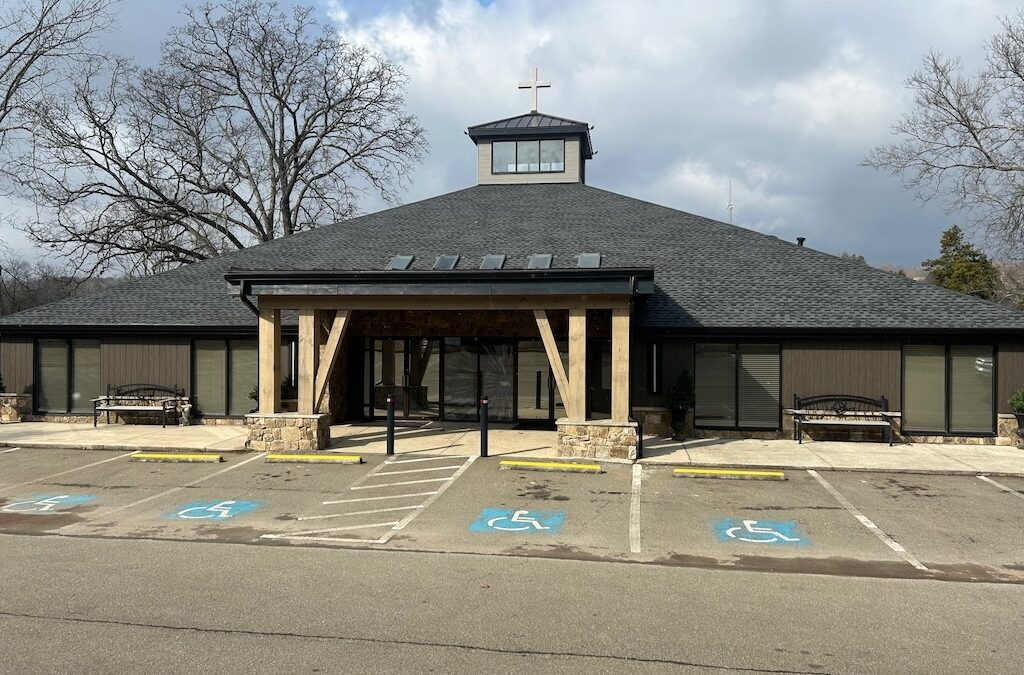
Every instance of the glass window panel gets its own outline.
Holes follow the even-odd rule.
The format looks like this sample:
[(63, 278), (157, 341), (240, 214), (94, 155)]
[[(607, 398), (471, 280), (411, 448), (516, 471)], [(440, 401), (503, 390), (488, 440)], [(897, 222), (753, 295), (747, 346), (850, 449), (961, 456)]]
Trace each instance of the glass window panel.
[(993, 433), (993, 392), (994, 360), (991, 346), (954, 345), (950, 347), (950, 431), (956, 433)]
[(524, 341), (518, 342), (518, 419), (523, 420), (548, 420), (550, 416), (550, 369), (545, 349), (542, 342), (538, 340)]
[(197, 410), (204, 415), (226, 415), (226, 352), (224, 340), (197, 340), (194, 344), (194, 397)]
[(37, 386), (37, 407), (40, 412), (66, 412), (68, 403), (68, 348), (66, 340), (39, 340), (38, 345), (38, 366), (39, 380)]
[(600, 267), (602, 258), (601, 254), (597, 253), (581, 253), (578, 257), (577, 267), (581, 269), (595, 269)]
[(444, 395), (445, 418), (449, 420), (478, 420), (477, 400), (477, 353), (475, 343), (472, 339), (445, 338)]
[(438, 256), (433, 267), (434, 270), (439, 271), (449, 271), (455, 269), (460, 257), (459, 255), (450, 255), (446, 254)]
[(904, 377), (903, 426), (906, 430), (945, 433), (945, 393), (946, 389), (945, 374), (945, 347), (941, 345), (906, 345), (904, 349)]
[(540, 171), (564, 171), (565, 167), (564, 160), (564, 140), (559, 139), (557, 140), (545, 140), (540, 142)]
[(528, 261), (528, 269), (548, 269), (552, 266), (553, 254), (532, 254)]
[(232, 340), (229, 344), (231, 352), (229, 415), (243, 415), (256, 410), (257, 402), (249, 396), (258, 385), (258, 351), (257, 340)]
[(536, 172), (540, 170), (540, 141), (517, 141), (517, 153), (516, 166), (518, 172)]
[(489, 254), (484, 256), (480, 268), (482, 270), (497, 270), (502, 269), (506, 259), (506, 254)]
[(409, 371), (408, 376), (408, 394), (410, 401), (410, 415), (420, 417), (437, 417), (439, 410), (440, 357), (440, 345), (438, 340), (426, 339), (410, 339)]
[(513, 141), (495, 142), (491, 143), (492, 153), (492, 173), (504, 173), (515, 172), (516, 168), (516, 143)]
[(780, 376), (779, 349), (777, 345), (740, 345), (738, 360), (738, 399), (738, 425), (742, 427), (778, 428), (780, 407)]
[(697, 344), (695, 352), (695, 426), (736, 426), (735, 398), (736, 358), (734, 345)]
[(387, 271), (402, 271), (408, 269), (413, 261), (415, 256), (411, 255), (397, 255), (392, 257), (385, 269)]
[(485, 344), (480, 344), (479, 353), (481, 396), (486, 396), (488, 400), (488, 416), (490, 421), (511, 422), (514, 414), (514, 345), (510, 343)]
[(98, 340), (72, 340), (72, 379), (71, 412), (93, 412), (92, 400), (102, 395), (100, 381), (100, 345)]

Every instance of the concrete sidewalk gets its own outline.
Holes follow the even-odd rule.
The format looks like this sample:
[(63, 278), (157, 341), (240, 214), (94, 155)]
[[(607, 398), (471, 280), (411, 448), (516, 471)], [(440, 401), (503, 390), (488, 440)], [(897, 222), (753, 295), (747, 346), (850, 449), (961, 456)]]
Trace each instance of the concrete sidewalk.
[(802, 445), (790, 439), (770, 440), (693, 439), (682, 442), (656, 437), (645, 437), (643, 464), (656, 465), (739, 467), (766, 467), (786, 469), (845, 470), (948, 474), (979, 474), (1024, 476), (1024, 450), (1011, 446), (939, 444), (897, 444), (891, 447), (883, 443), (824, 441), (805, 441)]
[[(406, 422), (395, 426), (395, 454), (415, 454), (457, 456), (479, 456), (480, 446), (479, 425), (428, 421), (420, 423)], [(491, 425), (488, 434), (488, 456), (524, 458), (553, 458), (557, 456), (555, 447), (556, 435), (552, 430), (528, 430), (511, 428), (507, 425)], [(384, 454), (386, 450), (386, 428), (382, 423), (366, 424), (354, 424), (332, 425), (330, 450), (356, 451), (367, 454)]]
[(90, 424), (76, 423), (22, 422), (0, 425), (0, 447), (47, 448), (58, 448), (104, 450), (193, 451), (201, 450), (218, 451), (244, 451), (247, 434), (246, 427), (230, 425), (196, 425), (184, 427), (135, 424), (102, 424), (95, 428)]

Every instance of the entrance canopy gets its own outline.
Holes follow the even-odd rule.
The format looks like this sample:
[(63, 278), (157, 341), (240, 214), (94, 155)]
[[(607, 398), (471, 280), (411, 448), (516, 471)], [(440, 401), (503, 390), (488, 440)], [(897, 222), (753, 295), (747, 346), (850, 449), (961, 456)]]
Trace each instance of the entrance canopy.
[[(356, 272), (320, 270), (271, 271), (231, 269), (225, 276), (235, 294), (259, 316), (259, 408), (261, 415), (280, 413), (280, 375), (281, 311), (298, 311), (299, 334), (298, 413), (314, 414), (320, 409), (353, 312), (447, 310), (532, 311), (567, 418), (573, 422), (586, 420), (587, 311), (611, 310), (612, 392), (612, 421), (626, 422), (629, 416), (630, 321), (636, 300), (654, 292), (653, 269), (618, 269), (481, 270)], [(548, 311), (567, 311), (569, 364), (563, 367)], [(321, 330), (326, 321), (330, 331)]]

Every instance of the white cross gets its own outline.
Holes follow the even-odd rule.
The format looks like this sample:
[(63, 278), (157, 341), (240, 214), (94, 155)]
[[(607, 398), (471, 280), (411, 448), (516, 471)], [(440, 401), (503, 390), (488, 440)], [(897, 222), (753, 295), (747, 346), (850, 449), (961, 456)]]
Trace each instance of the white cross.
[(551, 88), (551, 81), (538, 81), (538, 68), (534, 67), (531, 81), (521, 81), (518, 85), (519, 89), (532, 89), (532, 104), (531, 113), (538, 113), (538, 88)]

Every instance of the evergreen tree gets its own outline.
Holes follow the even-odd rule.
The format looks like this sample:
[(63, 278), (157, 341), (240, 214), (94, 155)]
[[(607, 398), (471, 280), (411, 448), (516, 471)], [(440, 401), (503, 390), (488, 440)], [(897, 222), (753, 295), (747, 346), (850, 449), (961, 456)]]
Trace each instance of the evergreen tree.
[(964, 234), (959, 226), (954, 225), (944, 232), (940, 241), (940, 253), (938, 258), (924, 261), (922, 265), (937, 286), (991, 300), (999, 284), (999, 272), (988, 256), (964, 238)]

